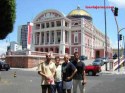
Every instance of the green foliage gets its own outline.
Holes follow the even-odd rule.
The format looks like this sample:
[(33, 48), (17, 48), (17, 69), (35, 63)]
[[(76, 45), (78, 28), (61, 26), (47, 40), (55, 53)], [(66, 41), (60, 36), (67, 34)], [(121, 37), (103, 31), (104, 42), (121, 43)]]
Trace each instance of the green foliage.
[(16, 13), (15, 9), (16, 11), (16, 5), (15, 0), (0, 0), (0, 40), (5, 39), (7, 35), (13, 31), (13, 26), (15, 21), (16, 15), (15, 11)]

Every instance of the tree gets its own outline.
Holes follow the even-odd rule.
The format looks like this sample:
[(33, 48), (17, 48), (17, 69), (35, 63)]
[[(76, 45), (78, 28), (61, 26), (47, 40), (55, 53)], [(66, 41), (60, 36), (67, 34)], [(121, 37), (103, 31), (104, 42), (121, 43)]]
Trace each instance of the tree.
[(15, 0), (0, 0), (0, 40), (5, 39), (7, 35), (13, 31), (13, 26), (15, 21), (16, 15), (15, 11), (16, 13), (15, 9), (16, 11), (16, 5)]

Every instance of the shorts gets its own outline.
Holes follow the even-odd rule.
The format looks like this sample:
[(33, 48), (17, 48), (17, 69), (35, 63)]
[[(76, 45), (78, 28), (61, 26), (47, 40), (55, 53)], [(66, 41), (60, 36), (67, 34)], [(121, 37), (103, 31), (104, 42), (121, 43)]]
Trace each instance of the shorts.
[(71, 89), (73, 84), (72, 81), (63, 81), (63, 89)]

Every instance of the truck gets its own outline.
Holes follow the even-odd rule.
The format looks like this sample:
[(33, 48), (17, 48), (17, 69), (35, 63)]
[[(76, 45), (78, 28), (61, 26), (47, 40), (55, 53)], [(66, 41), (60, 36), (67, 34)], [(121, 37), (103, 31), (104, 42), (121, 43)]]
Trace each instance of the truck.
[(85, 67), (85, 72), (88, 73), (86, 74), (90, 76), (94, 76), (98, 73), (101, 72), (101, 66), (97, 65), (88, 65), (86, 66)]

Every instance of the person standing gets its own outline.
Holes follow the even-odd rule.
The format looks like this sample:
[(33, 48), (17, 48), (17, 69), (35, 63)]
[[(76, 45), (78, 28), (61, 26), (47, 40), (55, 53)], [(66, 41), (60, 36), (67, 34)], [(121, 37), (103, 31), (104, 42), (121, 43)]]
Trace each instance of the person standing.
[(60, 61), (60, 57), (58, 56), (56, 56), (55, 59), (56, 70), (55, 75), (55, 93), (57, 90), (57, 93), (63, 93), (62, 90), (62, 75), (61, 70), (62, 72), (62, 67)]
[(54, 84), (54, 77), (56, 68), (55, 63), (51, 61), (51, 54), (49, 53), (46, 54), (46, 58), (45, 62), (43, 62), (39, 65), (38, 70), (38, 74), (42, 77), (41, 84), (42, 89), (42, 93), (47, 93), (48, 90), (48, 93), (55, 93), (54, 86), (55, 82)]
[(83, 62), (79, 60), (79, 56), (78, 52), (75, 52), (74, 55), (74, 60), (72, 61), (73, 65), (77, 68), (77, 71), (73, 78), (73, 93), (77, 93), (77, 86), (79, 86), (80, 92), (81, 93), (85, 93), (85, 89), (86, 79), (85, 69), (85, 65), (84, 62)]
[(76, 67), (69, 61), (69, 55), (65, 55), (64, 58), (64, 63), (62, 65), (62, 72), (63, 86), (63, 93), (67, 93), (65, 92), (70, 93), (71, 93), (72, 83), (72, 79), (75, 74), (77, 71)]

